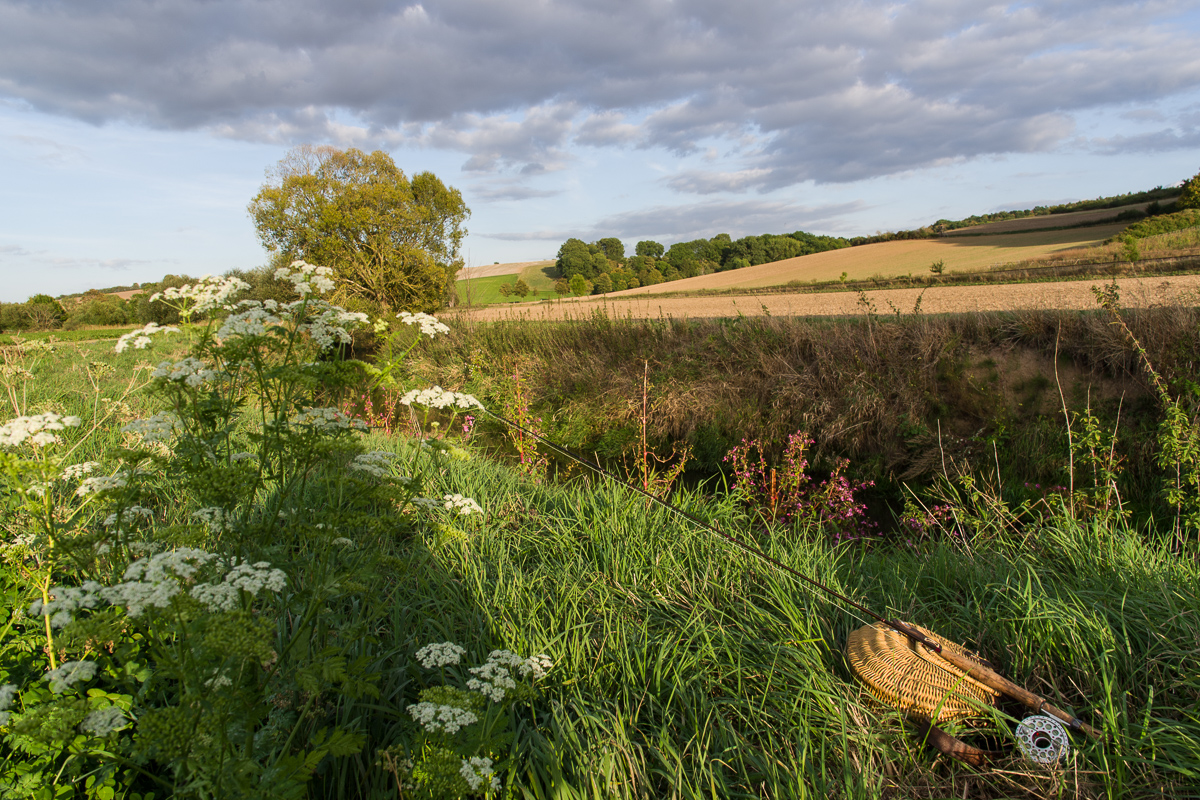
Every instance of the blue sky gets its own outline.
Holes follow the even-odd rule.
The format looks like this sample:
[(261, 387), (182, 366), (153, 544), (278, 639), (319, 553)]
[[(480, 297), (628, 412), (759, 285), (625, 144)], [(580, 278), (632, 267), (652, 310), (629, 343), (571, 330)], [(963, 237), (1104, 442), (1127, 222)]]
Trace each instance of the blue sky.
[(464, 255), (474, 264), (552, 257), (566, 237), (676, 240), (799, 230), (847, 235), (918, 226), (934, 220), (1169, 185), (1200, 171), (1200, 2), (811, 2), (760, 0), (432, 0), (420, 4), (374, 0), (77, 0), (0, 1), (0, 301), (157, 279), (167, 273), (205, 274), (261, 265), (266, 259), (245, 209), (270, 169), (294, 144), (309, 143), (387, 150), (407, 173), (429, 170), (462, 191), (472, 213)]

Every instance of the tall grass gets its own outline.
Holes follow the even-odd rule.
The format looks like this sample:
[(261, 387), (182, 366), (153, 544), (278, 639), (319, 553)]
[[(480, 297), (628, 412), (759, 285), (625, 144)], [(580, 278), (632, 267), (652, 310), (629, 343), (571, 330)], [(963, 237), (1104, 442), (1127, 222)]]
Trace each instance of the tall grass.
[[(895, 714), (870, 702), (848, 671), (841, 649), (848, 631), (862, 623), (850, 612), (619, 488), (602, 484), (557, 488), (532, 485), (502, 466), (477, 459), (458, 469), (453, 479), (492, 510), (487, 530), (419, 551), (453, 582), (434, 589), (426, 611), (450, 631), (483, 624), (482, 634), (498, 646), (550, 653), (557, 663), (544, 717), (531, 719), (514, 743), (525, 796), (718, 797), (875, 797), (899, 793), (939, 796), (973, 787), (977, 796), (1181, 796), (1200, 779), (1200, 681), (1188, 665), (1197, 657), (1200, 570), (1142, 530), (1081, 525), (1061, 515), (1019, 535), (975, 540), (968, 549), (945, 542), (912, 548), (832, 547), (811, 530), (761, 530), (759, 541), (769, 554), (882, 612), (895, 614), (980, 649), (1014, 680), (1056, 699), (1108, 733), (1109, 742), (1080, 742), (1066, 774), (1038, 773), (1014, 758), (985, 773), (934, 763), (915, 750)], [(685, 491), (676, 502), (734, 530), (749, 523), (734, 506)]]

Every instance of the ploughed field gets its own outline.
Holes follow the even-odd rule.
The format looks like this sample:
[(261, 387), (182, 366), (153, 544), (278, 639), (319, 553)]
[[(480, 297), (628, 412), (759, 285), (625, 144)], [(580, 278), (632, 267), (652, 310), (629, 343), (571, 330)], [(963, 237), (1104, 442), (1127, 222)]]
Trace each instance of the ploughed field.
[[(697, 296), (688, 297), (625, 293), (553, 301), (457, 310), (460, 316), (482, 321), (506, 319), (557, 320), (590, 316), (600, 311), (610, 317), (654, 318), (659, 317), (707, 318), (761, 315), (837, 316), (864, 313), (857, 292), (798, 292), (786, 294)], [(942, 286), (923, 289), (894, 289), (869, 291), (864, 294), (879, 313), (912, 312), (919, 298), (922, 313), (955, 313), (977, 311), (1006, 311), (1032, 309), (1095, 309), (1096, 301), (1091, 289), (1104, 281), (1093, 280), (972, 286)], [(1200, 294), (1200, 275), (1118, 279), (1123, 304), (1129, 307), (1143, 307), (1171, 302), (1195, 303)]]

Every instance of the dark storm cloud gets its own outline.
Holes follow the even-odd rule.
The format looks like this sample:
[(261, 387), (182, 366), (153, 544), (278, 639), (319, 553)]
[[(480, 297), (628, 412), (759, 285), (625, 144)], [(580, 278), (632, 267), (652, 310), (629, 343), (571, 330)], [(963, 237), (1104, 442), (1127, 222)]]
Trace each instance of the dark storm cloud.
[(592, 240), (609, 235), (624, 239), (653, 238), (668, 243), (704, 237), (710, 238), (718, 233), (728, 233), (735, 238), (759, 234), (765, 230), (787, 231), (817, 229), (829, 229), (843, 215), (862, 210), (863, 204), (856, 202), (813, 207), (807, 207), (785, 202), (749, 200), (745, 201), (713, 201), (675, 206), (660, 206), (612, 215), (586, 228), (509, 233), (483, 234), (486, 238), (508, 241), (544, 241), (561, 242), (570, 237)]
[(0, 0), (0, 95), (23, 100), (41, 110), (93, 122), (124, 120), (164, 128), (205, 128), (222, 135), (258, 141), (317, 141), (385, 147), (413, 144), (461, 151), (469, 172), (527, 175), (558, 171), (570, 163), (572, 146), (661, 148), (687, 156), (719, 143), (739, 161), (737, 169), (693, 170), (668, 178), (669, 185), (687, 193), (768, 189), (803, 182), (853, 181), (986, 154), (1051, 150), (1072, 138), (1074, 113), (1100, 107), (1146, 104), (1200, 87), (1200, 40), (1179, 18), (1199, 5), (1195, 0), (1135, 3), (1098, 0), (1022, 4), (925, 0), (906, 3), (691, 0), (431, 0), (421, 4), (368, 0), (158, 0), (25, 0)]

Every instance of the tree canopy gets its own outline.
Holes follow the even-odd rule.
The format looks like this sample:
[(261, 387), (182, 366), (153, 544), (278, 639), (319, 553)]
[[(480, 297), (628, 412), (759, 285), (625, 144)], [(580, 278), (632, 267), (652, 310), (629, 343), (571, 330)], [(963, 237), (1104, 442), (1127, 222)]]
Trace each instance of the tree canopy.
[(467, 230), (462, 226), (470, 213), (458, 190), (446, 186), (431, 172), (421, 172), (409, 180), (386, 152), (306, 146), (294, 147), (268, 174), (268, 180), (248, 206), (259, 236), (276, 263), (285, 265), (296, 258), (332, 268), (339, 283), (333, 298), (340, 303), (350, 297), (362, 298), (387, 310), (416, 309), (432, 311), (454, 300), (454, 280), (463, 263), (459, 251)]
[(1182, 192), (1176, 202), (1177, 209), (1200, 209), (1200, 173), (1197, 174), (1185, 182), (1182, 188)]

